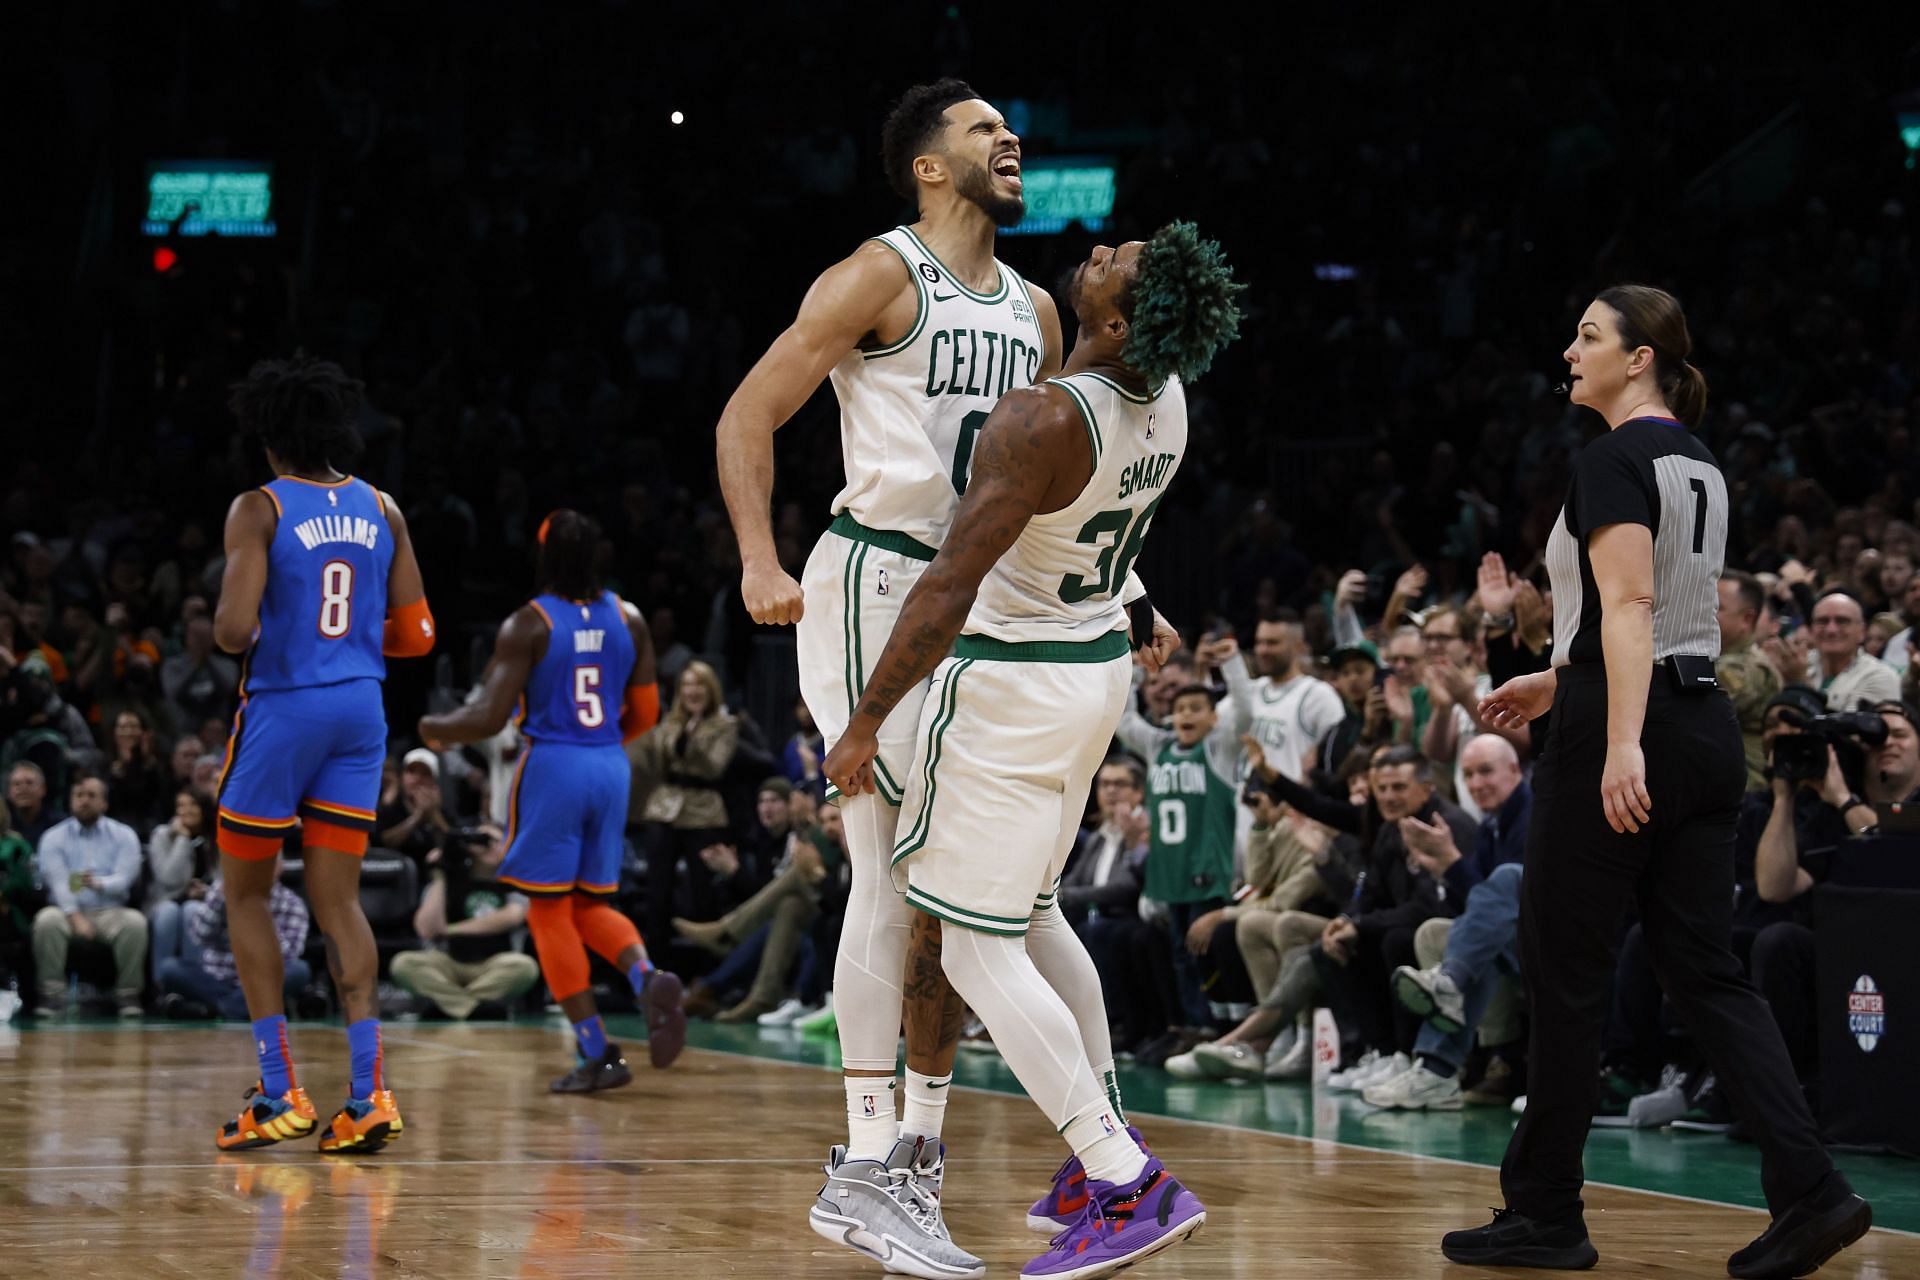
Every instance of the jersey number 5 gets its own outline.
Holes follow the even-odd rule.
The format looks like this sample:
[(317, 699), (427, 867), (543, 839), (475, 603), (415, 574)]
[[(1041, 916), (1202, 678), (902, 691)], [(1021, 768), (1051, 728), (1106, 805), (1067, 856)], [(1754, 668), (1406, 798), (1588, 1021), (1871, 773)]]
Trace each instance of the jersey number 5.
[(600, 666), (587, 665), (574, 668), (574, 699), (578, 721), (585, 728), (597, 728), (605, 722), (604, 705), (599, 690), (602, 677)]
[(326, 563), (321, 575), (321, 604), (318, 622), (319, 633), (330, 640), (346, 636), (351, 628), (353, 565), (346, 561), (337, 560)]

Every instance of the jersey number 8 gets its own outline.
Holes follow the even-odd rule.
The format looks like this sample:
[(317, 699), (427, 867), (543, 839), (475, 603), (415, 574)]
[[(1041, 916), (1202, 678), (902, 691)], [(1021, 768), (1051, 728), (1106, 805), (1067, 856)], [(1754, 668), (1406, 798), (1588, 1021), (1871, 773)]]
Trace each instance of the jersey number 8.
[(605, 722), (603, 699), (598, 691), (602, 680), (601, 668), (596, 665), (586, 665), (574, 668), (574, 698), (578, 721), (585, 728), (597, 728)]
[(324, 566), (321, 577), (321, 605), (318, 622), (319, 633), (330, 640), (346, 636), (351, 628), (353, 566), (348, 561), (334, 560)]

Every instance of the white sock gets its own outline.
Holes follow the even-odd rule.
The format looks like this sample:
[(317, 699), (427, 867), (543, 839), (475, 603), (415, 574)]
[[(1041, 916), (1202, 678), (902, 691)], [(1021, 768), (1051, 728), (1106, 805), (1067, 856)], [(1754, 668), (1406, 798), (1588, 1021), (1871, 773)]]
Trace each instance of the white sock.
[(952, 1072), (940, 1077), (923, 1076), (909, 1067), (906, 1072), (903, 1115), (899, 1127), (899, 1136), (903, 1138), (920, 1137), (935, 1139), (940, 1137), (952, 1079)]
[(885, 1160), (899, 1134), (895, 1103), (896, 1079), (889, 1077), (848, 1077), (843, 1077), (846, 1094), (849, 1142), (848, 1159)]
[(1101, 1103), (1083, 1112), (1066, 1125), (1061, 1132), (1085, 1166), (1089, 1180), (1125, 1185), (1140, 1179), (1148, 1159), (1127, 1133), (1123, 1122), (1109, 1105)]
[(1117, 1082), (1113, 1060), (1109, 1060), (1095, 1065), (1093, 1069), (1094, 1075), (1104, 1091), (1108, 1104), (1123, 1126), (1130, 1123), (1123, 1107), (1120, 1090)]

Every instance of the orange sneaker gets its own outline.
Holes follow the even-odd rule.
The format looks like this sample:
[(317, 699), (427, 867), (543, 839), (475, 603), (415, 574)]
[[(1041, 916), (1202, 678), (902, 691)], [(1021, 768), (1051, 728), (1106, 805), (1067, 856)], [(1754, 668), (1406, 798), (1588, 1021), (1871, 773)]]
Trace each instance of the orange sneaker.
[(375, 1091), (371, 1098), (378, 1106), (391, 1113), (393, 1117), (386, 1140), (390, 1144), (398, 1140), (403, 1135), (403, 1122), (392, 1091), (384, 1088)]
[(347, 1100), (321, 1137), (319, 1148), (322, 1154), (365, 1154), (380, 1150), (391, 1139), (400, 1123), (398, 1112), (392, 1106), (391, 1091), (379, 1090), (368, 1098)]
[(295, 1085), (278, 1099), (266, 1097), (260, 1083), (256, 1082), (245, 1095), (251, 1103), (235, 1120), (228, 1122), (216, 1136), (216, 1146), (225, 1151), (247, 1150), (271, 1145), (288, 1139), (303, 1137), (312, 1132), (317, 1122), (317, 1114), (303, 1089)]

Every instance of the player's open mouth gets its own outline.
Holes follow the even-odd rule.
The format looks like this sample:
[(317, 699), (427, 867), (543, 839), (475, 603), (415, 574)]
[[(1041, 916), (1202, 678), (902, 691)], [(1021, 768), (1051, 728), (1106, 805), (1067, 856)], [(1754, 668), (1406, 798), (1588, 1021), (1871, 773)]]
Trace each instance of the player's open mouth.
[(1023, 186), (1019, 156), (1008, 153), (996, 160), (992, 166), (992, 171), (995, 176), (1009, 181), (1016, 190), (1020, 190)]

